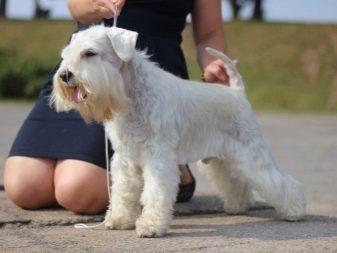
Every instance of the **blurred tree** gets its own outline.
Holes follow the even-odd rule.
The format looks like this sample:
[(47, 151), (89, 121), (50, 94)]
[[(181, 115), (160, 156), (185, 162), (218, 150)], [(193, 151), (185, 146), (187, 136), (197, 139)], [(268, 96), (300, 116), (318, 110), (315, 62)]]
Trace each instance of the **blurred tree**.
[(247, 0), (229, 0), (230, 3), (232, 8), (233, 16), (234, 19), (237, 20), (239, 19), (239, 15), (240, 9), (241, 9), (243, 5)]
[(239, 15), (240, 11), (245, 4), (254, 2), (254, 8), (253, 13), (251, 19), (254, 20), (263, 21), (263, 0), (229, 0), (230, 4), (232, 8), (233, 13), (233, 17), (235, 20), (239, 19), (240, 16)]
[(252, 17), (252, 19), (260, 21), (263, 21), (264, 19), (264, 13), (262, 5), (263, 5), (263, 0), (250, 0), (255, 2), (254, 9)]
[(0, 0), (0, 17), (6, 17), (6, 8), (7, 0)]
[(36, 19), (41, 18), (48, 18), (49, 16), (50, 10), (49, 10), (42, 8), (39, 2), (39, 0), (34, 0), (35, 4), (35, 17)]

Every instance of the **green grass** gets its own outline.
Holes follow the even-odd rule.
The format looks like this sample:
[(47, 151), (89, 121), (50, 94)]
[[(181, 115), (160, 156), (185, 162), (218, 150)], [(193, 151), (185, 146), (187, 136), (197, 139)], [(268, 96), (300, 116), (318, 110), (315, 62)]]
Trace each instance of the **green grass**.
[[(224, 24), (229, 50), (229, 56), (239, 59), (239, 67), (246, 83), (248, 96), (255, 109), (265, 110), (308, 111), (316, 112), (327, 111), (337, 112), (337, 25), (274, 24), (270, 23), (246, 22), (232, 22)], [(41, 76), (34, 77), (40, 84), (46, 75), (46, 70), (52, 68), (59, 60), (60, 51), (67, 41), (71, 33), (76, 27), (73, 21), (9, 21), (0, 19), (0, 68), (11, 67), (20, 62), (24, 61), (26, 65), (31, 62), (41, 68), (34, 72), (44, 72)], [(192, 36), (191, 27), (187, 26), (184, 35), (183, 47), (189, 68), (191, 79), (200, 79), (201, 74), (196, 61)], [(24, 71), (21, 66), (15, 73)], [(12, 65), (6, 64), (10, 60)]]
[(76, 29), (76, 24), (71, 21), (47, 21), (43, 20), (25, 21), (15, 21), (0, 19), (0, 32), (1, 36), (0, 45), (0, 50), (5, 52), (14, 56), (20, 56), (21, 58), (34, 59), (41, 64), (54, 65), (59, 61), (61, 49), (65, 46), (71, 34)]
[(5, 99), (31, 99), (37, 96), (41, 88), (49, 73), (59, 60), (61, 48), (65, 45), (71, 33), (75, 28), (75, 23), (68, 21), (63, 22), (53, 21), (31, 21), (27, 22), (21, 21), (12, 21), (0, 19), (0, 32), (1, 36), (0, 43), (0, 98)]

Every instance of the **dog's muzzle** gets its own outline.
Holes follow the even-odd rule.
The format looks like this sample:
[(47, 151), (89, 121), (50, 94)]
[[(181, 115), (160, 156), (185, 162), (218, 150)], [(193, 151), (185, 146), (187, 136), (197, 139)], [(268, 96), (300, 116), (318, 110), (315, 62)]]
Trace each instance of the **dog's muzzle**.
[(87, 93), (78, 87), (75, 80), (74, 74), (70, 71), (66, 70), (67, 71), (62, 71), (59, 75), (59, 79), (61, 80), (68, 91), (69, 93), (69, 97), (73, 103), (79, 103), (83, 101), (87, 98)]

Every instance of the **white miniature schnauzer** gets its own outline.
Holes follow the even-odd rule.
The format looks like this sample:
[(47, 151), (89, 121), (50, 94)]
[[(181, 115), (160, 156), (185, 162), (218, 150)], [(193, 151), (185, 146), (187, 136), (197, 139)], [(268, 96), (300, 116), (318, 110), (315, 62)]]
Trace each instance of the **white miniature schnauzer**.
[(161, 237), (167, 232), (171, 220), (179, 182), (178, 164), (185, 164), (201, 160), (197, 163), (205, 173), (224, 203), (224, 210), (229, 213), (240, 213), (246, 211), (253, 190), (257, 191), (264, 200), (275, 208), (282, 218), (293, 221), (302, 218), (305, 212), (305, 199), (302, 185), (290, 176), (279, 170), (263, 140), (252, 109), (245, 95), (244, 85), (239, 72), (228, 57), (213, 49), (206, 49), (210, 54), (222, 60), (229, 76), (229, 86), (183, 80), (159, 68), (146, 54), (135, 49), (137, 33), (114, 27), (94, 26), (75, 35), (62, 52), (62, 62), (54, 77), (54, 87), (51, 99), (57, 111), (66, 111), (77, 108), (84, 120), (102, 122), (115, 151), (111, 164), (112, 181), (110, 205), (106, 214), (105, 227), (112, 229), (128, 229), (136, 227), (138, 237)]

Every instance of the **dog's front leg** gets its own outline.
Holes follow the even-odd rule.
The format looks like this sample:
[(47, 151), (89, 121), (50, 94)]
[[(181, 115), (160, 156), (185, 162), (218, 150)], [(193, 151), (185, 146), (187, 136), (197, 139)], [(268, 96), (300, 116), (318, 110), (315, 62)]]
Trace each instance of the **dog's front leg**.
[(167, 231), (171, 220), (179, 182), (179, 173), (177, 163), (175, 160), (167, 160), (153, 159), (145, 165), (143, 174), (144, 180), (144, 189), (141, 198), (141, 202), (143, 205), (143, 209), (141, 217), (136, 221), (136, 232), (139, 237), (162, 237)]
[(111, 164), (111, 168), (112, 178), (113, 184), (111, 188), (111, 197), (109, 206), (108, 210), (106, 214), (106, 222), (105, 226), (110, 229), (129, 229), (134, 228), (136, 219), (140, 214), (140, 205), (139, 201), (143, 184), (142, 179), (141, 172), (140, 168), (129, 163), (120, 156), (119, 154), (115, 153)]

